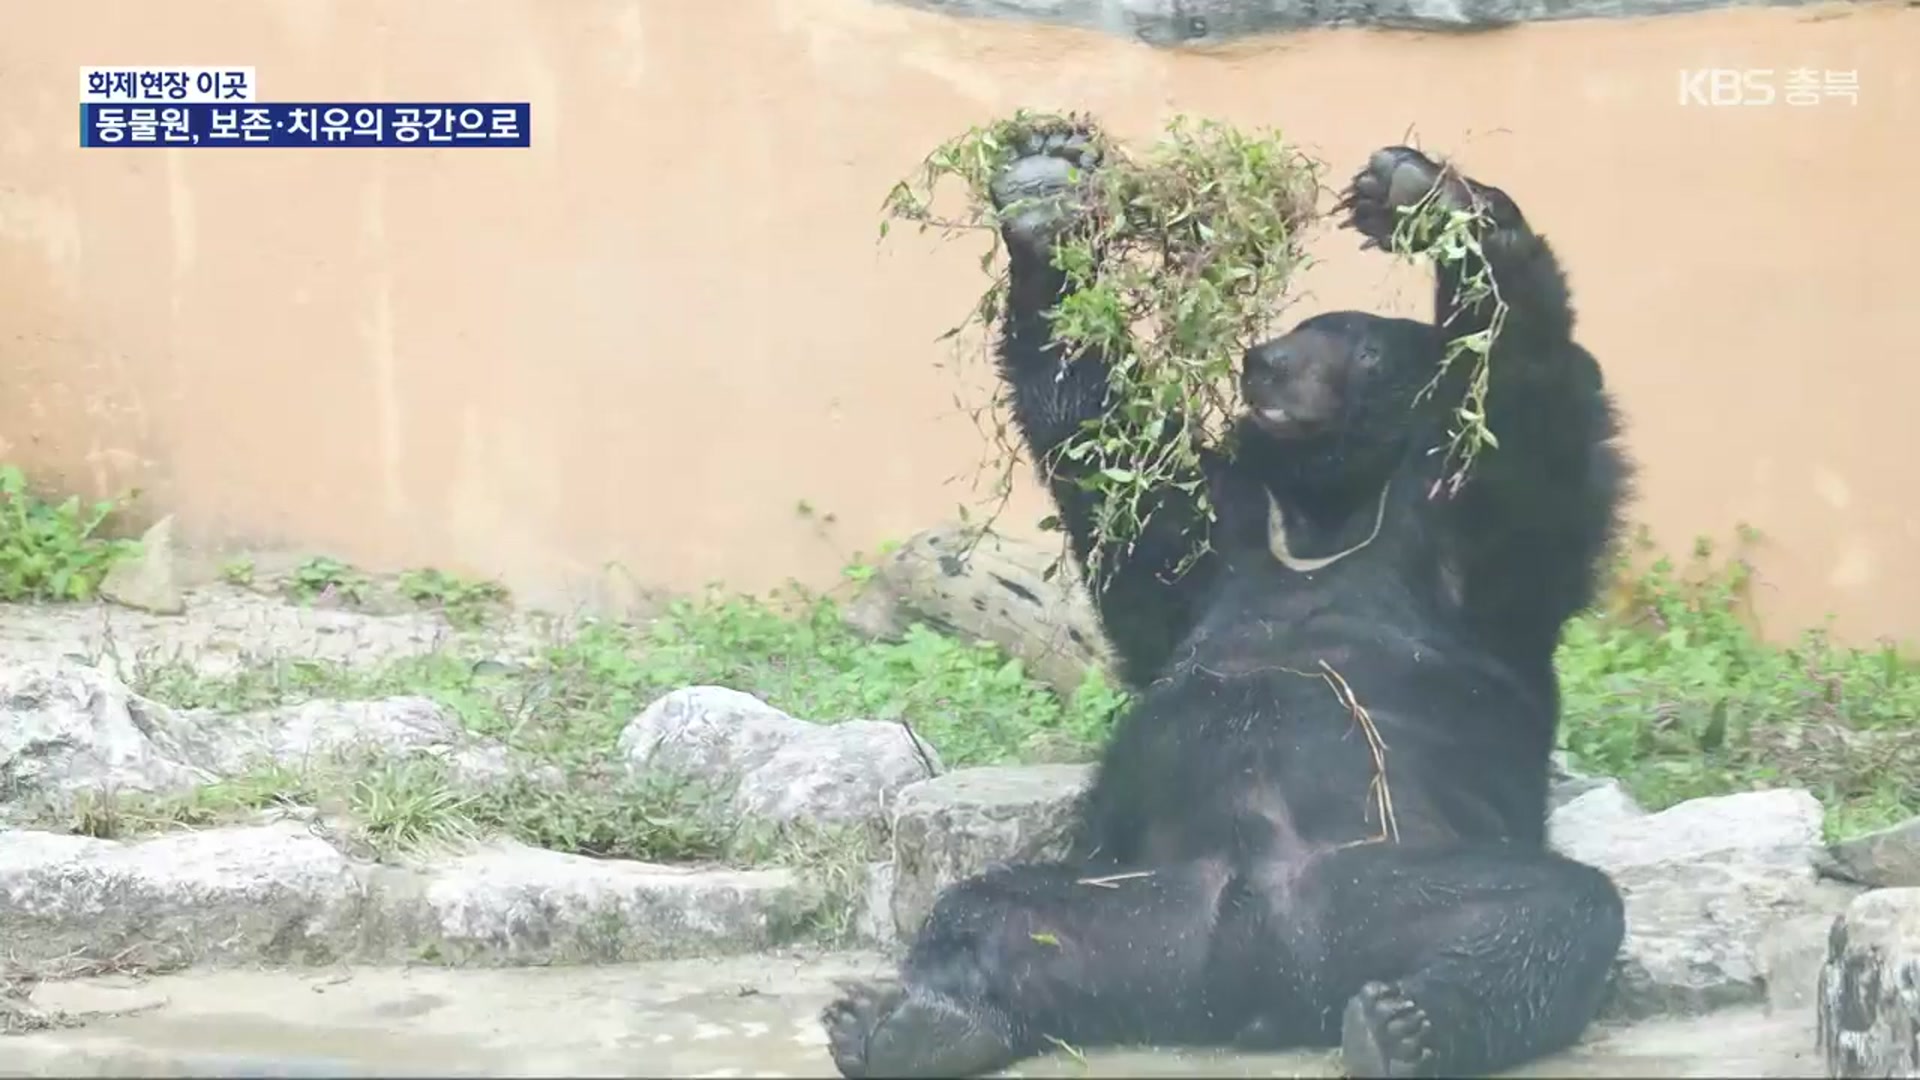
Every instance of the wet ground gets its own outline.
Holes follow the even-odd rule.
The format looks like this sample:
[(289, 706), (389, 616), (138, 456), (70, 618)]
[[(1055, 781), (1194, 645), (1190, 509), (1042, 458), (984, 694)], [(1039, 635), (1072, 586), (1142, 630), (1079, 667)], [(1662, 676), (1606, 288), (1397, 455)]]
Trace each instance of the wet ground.
[[(74, 1014), (106, 1010), (124, 1014), (90, 1019), (82, 1026), (0, 1039), (0, 1076), (292, 1076), (519, 1075), (727, 1077), (818, 1077), (834, 1075), (815, 1014), (832, 993), (832, 979), (879, 970), (882, 961), (864, 953), (654, 963), (603, 968), (481, 970), (367, 969), (284, 972), (196, 972), (142, 979), (111, 977), (40, 986), (33, 1004)], [(1819, 1076), (1811, 1014), (1774, 1017), (1757, 1008), (1593, 1032), (1576, 1050), (1538, 1063), (1517, 1075), (1571, 1077)], [(1028, 1063), (1014, 1075), (1033, 1076), (1337, 1076), (1331, 1054), (1241, 1055), (1127, 1051), (1088, 1054), (1084, 1063), (1064, 1053)]]

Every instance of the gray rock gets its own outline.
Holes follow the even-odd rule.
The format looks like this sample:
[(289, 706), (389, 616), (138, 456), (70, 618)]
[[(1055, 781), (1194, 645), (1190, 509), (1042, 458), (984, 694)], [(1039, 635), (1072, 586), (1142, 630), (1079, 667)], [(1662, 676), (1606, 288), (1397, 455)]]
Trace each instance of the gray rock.
[(1585, 790), (1573, 795), (1551, 811), (1548, 820), (1549, 841), (1563, 849), (1580, 850), (1588, 837), (1604, 836), (1615, 826), (1645, 815), (1644, 811), (1616, 779), (1594, 778)]
[(382, 760), (413, 755), (431, 756), (447, 763), (456, 782), (477, 786), (513, 776), (516, 763), (502, 745), (469, 734), (456, 717), (430, 698), (400, 696), (372, 701), (316, 701), (233, 716), (202, 709), (170, 714), (161, 734), (174, 753), (202, 770), (221, 775), (234, 775), (265, 763), (299, 771), (348, 758), (369, 756)]
[(177, 615), (186, 612), (185, 601), (176, 573), (172, 515), (166, 515), (151, 526), (142, 536), (138, 553), (111, 566), (99, 585), (99, 594), (103, 598), (126, 607), (161, 615)]
[(783, 746), (804, 734), (811, 726), (748, 694), (719, 686), (696, 686), (675, 690), (652, 703), (624, 729), (618, 741), (619, 751), (635, 772), (658, 770), (691, 777), (739, 776), (767, 762)]
[(899, 793), (907, 785), (936, 776), (943, 770), (937, 752), (903, 725), (874, 721), (849, 721), (834, 725), (817, 726), (779, 748), (765, 763), (741, 776), (733, 803), (741, 813), (780, 823), (808, 821), (832, 825), (871, 823), (883, 835)]
[(1901, 887), (1920, 886), (1920, 816), (1894, 826), (1834, 844), (1829, 850), (1829, 871), (1848, 880), (1875, 887)]
[(1832, 925), (1827, 960), (1819, 976), (1818, 1040), (1829, 1077), (1920, 1077), (1920, 995), (1920, 887), (1871, 891), (1857, 898)]
[[(1656, 15), (1734, 6), (1733, 0), (895, 0), (909, 6), (967, 16), (1010, 18), (1091, 28), (1161, 46), (1197, 45), (1259, 34), (1328, 25), (1361, 25), (1440, 30), (1490, 29), (1525, 21)], [(1762, 4), (1789, 5), (1807, 0), (1759, 0)]]
[(214, 777), (167, 752), (154, 736), (166, 737), (176, 720), (170, 710), (135, 695), (119, 681), (94, 668), (70, 660), (0, 666), (0, 803), (61, 802), (82, 791), (162, 792), (208, 781)]
[(775, 823), (802, 821), (828, 825), (864, 825), (883, 835), (898, 791), (909, 784), (938, 774), (942, 767), (936, 751), (901, 724), (856, 720), (826, 726), (797, 719), (749, 695), (720, 687), (692, 687), (670, 693), (648, 707), (621, 735), (620, 748), (634, 772), (657, 770), (696, 779), (731, 793), (733, 807), (743, 815)]
[(71, 661), (0, 667), (0, 801), (28, 810), (58, 810), (82, 791), (163, 793), (181, 791), (271, 763), (297, 771), (358, 753), (385, 760), (412, 754), (430, 755), (447, 763), (456, 781), (475, 786), (510, 777), (526, 767), (497, 743), (470, 735), (452, 714), (426, 698), (399, 697), (367, 702), (318, 701), (234, 716), (207, 710), (177, 711), (137, 696), (120, 681), (95, 668)]
[(167, 967), (204, 962), (258, 962), (328, 963), (349, 953), (365, 896), (345, 856), (296, 823), (178, 833), (130, 843), (23, 830), (0, 832), (0, 937), (16, 962), (29, 967), (77, 956), (134, 967)]
[(712, 870), (588, 858), (503, 842), (449, 860), (423, 863), (410, 873), (383, 869), (377, 877), (385, 938), (402, 948), (446, 962), (467, 964), (540, 965), (559, 963), (606, 963), (749, 952), (783, 943), (797, 937), (820, 906), (820, 894), (784, 869)]
[(1819, 887), (1814, 864), (1820, 849), (1821, 807), (1811, 795), (1801, 790), (1772, 790), (1693, 800), (1654, 814), (1592, 822), (1592, 827), (1556, 834), (1555, 846), (1570, 856), (1606, 870), (1620, 887), (1627, 904), (1628, 934), (1616, 972), (1610, 1015), (1633, 1017), (1704, 1012), (1722, 1006), (1763, 1001), (1767, 996), (1766, 969), (1760, 954), (1763, 941), (1794, 919), (1836, 909), (1843, 899)]
[(1550, 781), (1548, 795), (1548, 807), (1549, 813), (1556, 811), (1582, 796), (1594, 790), (1610, 786), (1618, 786), (1618, 782), (1610, 778), (1578, 776), (1560, 780)]
[(896, 932), (904, 939), (915, 934), (941, 889), (998, 863), (1014, 863), (1058, 857), (1065, 846), (1079, 796), (1092, 776), (1092, 767), (1072, 765), (968, 768), (906, 787), (898, 796), (893, 826), (895, 886), (892, 907)]
[(900, 944), (892, 907), (896, 884), (895, 865), (890, 861), (869, 864), (860, 900), (854, 914), (852, 929), (853, 936), (857, 941), (886, 950), (891, 950)]
[(1607, 777), (1590, 775), (1573, 767), (1567, 751), (1555, 751), (1550, 757), (1548, 808), (1550, 814), (1590, 791), (1607, 786), (1619, 787), (1619, 781)]
[(140, 968), (208, 964), (442, 961), (478, 965), (597, 963), (752, 952), (802, 939), (825, 912), (825, 892), (785, 869), (703, 869), (571, 856), (505, 842), (450, 856), (420, 857), (408, 866), (375, 866), (351, 860), (297, 821), (179, 833), (125, 842), (25, 830), (0, 832), (0, 936), (10, 959), (24, 966), (71, 964), (76, 957)]
[[(1819, 997), (1819, 977), (1827, 956), (1830, 932), (1835, 916), (1823, 911), (1793, 918), (1779, 924), (1759, 945), (1757, 951), (1758, 965), (1766, 990), (1768, 1010), (1794, 1016), (1809, 1016), (1815, 1011)], [(1832, 907), (1844, 908), (1848, 898), (1837, 901)]]
[(1776, 789), (1689, 800), (1654, 814), (1626, 818), (1610, 828), (1585, 835), (1570, 835), (1557, 841), (1558, 848), (1570, 856), (1622, 874), (1636, 875), (1650, 868), (1706, 861), (1772, 866), (1797, 871), (1809, 869), (1821, 843), (1823, 811), (1817, 799), (1801, 789)]
[(365, 669), (395, 660), (446, 651), (450, 645), (514, 657), (543, 655), (553, 640), (551, 626), (535, 613), (517, 611), (482, 630), (453, 630), (439, 612), (417, 611), (389, 615), (287, 603), (279, 598), (228, 585), (207, 585), (186, 591), (191, 618), (165, 616), (109, 605), (68, 604), (54, 605), (0, 604), (0, 667), (69, 655), (86, 660), (112, 656), (131, 664), (136, 658), (153, 657), (181, 663), (206, 676), (228, 675), (268, 661), (295, 659)]

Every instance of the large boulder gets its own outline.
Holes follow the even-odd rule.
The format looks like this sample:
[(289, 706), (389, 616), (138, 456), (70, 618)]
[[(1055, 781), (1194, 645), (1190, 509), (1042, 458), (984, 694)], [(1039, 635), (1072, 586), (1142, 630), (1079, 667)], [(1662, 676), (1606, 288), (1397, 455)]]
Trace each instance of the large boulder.
[(173, 794), (269, 765), (298, 772), (340, 761), (428, 756), (445, 763), (456, 781), (473, 787), (511, 777), (525, 767), (496, 742), (471, 735), (451, 712), (426, 698), (405, 696), (369, 701), (314, 701), (232, 715), (209, 709), (176, 710), (139, 696), (113, 676), (87, 664), (65, 660), (0, 666), (0, 818), (19, 820), (66, 807), (82, 794)]
[(187, 609), (177, 573), (174, 537), (174, 516), (169, 514), (161, 518), (145, 531), (135, 552), (115, 562), (101, 580), (98, 591), (102, 598), (129, 608), (159, 615), (181, 615)]
[(415, 856), (405, 865), (371, 865), (343, 854), (303, 821), (285, 820), (116, 841), (29, 830), (0, 831), (0, 942), (7, 942), (5, 959), (31, 972), (109, 963), (131, 970), (205, 964), (292, 964), (444, 962), (478, 965), (601, 963), (753, 952), (801, 940), (836, 914), (824, 889), (789, 870), (686, 867), (567, 855), (508, 842)]
[(376, 879), (379, 919), (369, 921), (395, 944), (449, 963), (503, 965), (597, 964), (751, 952), (779, 945), (801, 936), (819, 913), (821, 893), (787, 869), (700, 868), (592, 858), (550, 851), (510, 842), (498, 842), (444, 858), (417, 861), (408, 874), (382, 867)]
[(1058, 857), (1066, 846), (1080, 795), (1093, 775), (1088, 765), (965, 768), (909, 787), (900, 793), (893, 824), (893, 919), (897, 934), (909, 939), (918, 929), (941, 889), (996, 864), (1026, 862)]
[(1704, 1012), (1722, 1006), (1763, 1002), (1769, 998), (1768, 974), (1795, 971), (1796, 958), (1768, 945), (1782, 935), (1805, 944), (1806, 935), (1789, 933), (1809, 918), (1828, 917), (1845, 902), (1849, 891), (1821, 885), (1815, 868), (1822, 856), (1820, 803), (1804, 790), (1782, 789), (1691, 800), (1654, 814), (1636, 814), (1603, 788), (1586, 794), (1555, 813), (1548, 824), (1553, 844), (1563, 853), (1609, 872), (1626, 900), (1628, 931), (1616, 972), (1610, 1014), (1629, 1017)]
[(1920, 816), (1895, 825), (1834, 844), (1829, 851), (1829, 872), (1846, 879), (1879, 888), (1920, 886)]
[(519, 764), (499, 743), (471, 735), (451, 711), (426, 697), (398, 696), (368, 701), (318, 700), (235, 715), (197, 709), (169, 714), (167, 740), (174, 750), (203, 770), (230, 776), (267, 764), (297, 770), (338, 761), (389, 760), (406, 757), (431, 757), (446, 765), (456, 781), (475, 787), (513, 777)]
[(25, 830), (0, 831), (0, 941), (6, 941), (13, 961), (29, 968), (71, 956), (113, 961), (131, 969), (225, 962), (329, 963), (350, 953), (365, 893), (347, 858), (298, 822), (176, 833), (131, 843)]
[(1829, 1077), (1920, 1077), (1920, 976), (1920, 887), (1871, 891), (1856, 899), (1832, 925), (1826, 962), (1819, 976), (1818, 1039)]
[(700, 686), (673, 691), (653, 703), (623, 730), (618, 746), (633, 774), (659, 773), (689, 779), (729, 793), (736, 813), (779, 825), (799, 822), (866, 828), (877, 838), (884, 837), (898, 795), (905, 786), (941, 773), (939, 754), (903, 724), (860, 719), (825, 726), (797, 719), (747, 694), (722, 687)]
[(766, 763), (782, 747), (806, 734), (812, 726), (746, 693), (719, 686), (694, 686), (671, 692), (653, 702), (624, 729), (618, 740), (619, 750), (634, 770), (656, 769), (689, 776), (709, 776), (747, 773)]
[(175, 790), (214, 779), (211, 773), (189, 764), (171, 740), (176, 721), (172, 711), (137, 696), (118, 680), (88, 665), (63, 660), (0, 666), (0, 804), (59, 803), (83, 791), (158, 792)]
[(1550, 756), (1549, 773), (1549, 811), (1553, 812), (1584, 793), (1603, 786), (1620, 786), (1618, 781), (1608, 777), (1591, 775), (1575, 767), (1566, 751), (1556, 751)]
[(1550, 842), (1558, 846), (1564, 837), (1565, 847), (1577, 850), (1585, 843), (1590, 848), (1595, 840), (1609, 835), (1610, 831), (1645, 816), (1645, 812), (1617, 780), (1597, 779), (1560, 803), (1549, 813), (1548, 828)]

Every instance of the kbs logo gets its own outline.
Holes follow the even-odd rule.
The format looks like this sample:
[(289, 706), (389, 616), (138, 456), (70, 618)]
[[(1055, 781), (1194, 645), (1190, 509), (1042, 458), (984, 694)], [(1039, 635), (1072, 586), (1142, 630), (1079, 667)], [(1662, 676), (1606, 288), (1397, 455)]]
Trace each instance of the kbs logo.
[(1826, 98), (1840, 98), (1851, 104), (1858, 105), (1859, 75), (1854, 71), (1821, 71), (1810, 69), (1789, 70), (1783, 79), (1776, 79), (1776, 69), (1701, 68), (1680, 70), (1678, 84), (1678, 101), (1681, 106), (1732, 107), (1768, 106), (1778, 103), (1799, 107), (1818, 105)]
[(1683, 70), (1679, 74), (1679, 104), (1684, 105), (1723, 107), (1732, 106), (1761, 106), (1773, 104), (1777, 98), (1772, 69), (1744, 69), (1710, 68)]

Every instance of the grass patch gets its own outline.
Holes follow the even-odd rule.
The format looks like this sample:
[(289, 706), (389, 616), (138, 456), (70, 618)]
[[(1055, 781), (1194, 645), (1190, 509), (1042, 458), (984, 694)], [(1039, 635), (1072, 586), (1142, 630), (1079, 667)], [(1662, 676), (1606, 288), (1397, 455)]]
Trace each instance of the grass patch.
[(110, 839), (180, 828), (198, 828), (229, 824), (269, 809), (318, 805), (319, 790), (306, 773), (280, 767), (265, 767), (176, 795), (156, 796), (137, 793), (81, 792), (67, 810), (66, 830), (80, 835)]
[(691, 685), (721, 685), (753, 693), (786, 712), (818, 722), (867, 719), (910, 723), (952, 766), (1088, 758), (1104, 737), (1122, 695), (1095, 675), (1068, 701), (1028, 677), (1022, 665), (990, 644), (964, 642), (915, 626), (898, 642), (870, 643), (843, 624), (835, 599), (793, 590), (764, 599), (713, 593), (704, 599), (677, 601), (649, 627), (589, 621), (554, 642), (533, 663), (517, 666), (477, 659), (448, 649), (361, 670), (309, 658), (281, 658), (249, 664), (232, 675), (207, 676), (183, 659), (135, 660), (125, 675), (139, 693), (178, 707), (246, 711), (319, 698), (361, 698), (401, 694), (424, 694), (456, 712), (469, 730), (548, 760), (583, 765), (608, 756), (626, 722), (663, 693)]
[[(1920, 813), (1920, 666), (1891, 646), (1843, 648), (1818, 629), (1783, 647), (1761, 640), (1748, 615), (1752, 568), (1744, 555), (1751, 533), (1724, 556), (1703, 540), (1682, 563), (1659, 557), (1639, 573), (1622, 567), (1604, 611), (1573, 622), (1558, 656), (1564, 707), (1561, 743), (1586, 769), (1619, 777), (1650, 810), (1695, 797), (1770, 787), (1803, 786), (1824, 801), (1831, 838), (1874, 829)], [(1650, 554), (1643, 537), (1637, 554)]]
[(786, 826), (744, 821), (729, 811), (723, 792), (689, 781), (662, 777), (615, 777), (608, 764), (570, 773), (514, 777), (492, 785), (464, 784), (442, 760), (423, 754), (401, 757), (345, 757), (301, 771), (271, 764), (194, 790), (168, 795), (104, 792), (81, 793), (57, 818), (43, 817), (43, 824), (99, 839), (125, 839), (187, 829), (211, 828), (271, 820), (270, 811), (290, 812), (311, 820), (343, 850), (391, 863), (422, 854), (451, 853), (492, 838), (508, 838), (551, 850), (590, 856), (659, 862), (790, 868), (823, 899), (796, 912), (797, 923), (779, 928), (783, 938), (829, 943), (849, 941), (870, 863), (886, 857), (881, 838), (864, 829), (796, 823)]
[(86, 505), (76, 495), (53, 503), (35, 492), (20, 467), (0, 464), (0, 602), (82, 601), (93, 598), (112, 563), (139, 551), (137, 541), (105, 537), (101, 530), (123, 506), (121, 500), (100, 500)]
[(396, 587), (402, 597), (420, 607), (438, 610), (456, 627), (471, 628), (479, 626), (504, 609), (509, 600), (509, 592), (497, 582), (467, 579), (433, 568), (406, 571), (399, 575)]
[(225, 560), (218, 570), (219, 580), (230, 586), (275, 595), (294, 605), (341, 608), (376, 614), (388, 614), (412, 610), (438, 612), (456, 630), (476, 630), (510, 611), (510, 593), (496, 581), (467, 578), (433, 567), (407, 569), (392, 575), (374, 575), (338, 558), (323, 554), (307, 556), (286, 573), (263, 579), (253, 558), (243, 555)]
[(324, 602), (356, 607), (364, 606), (373, 587), (370, 579), (345, 562), (328, 556), (313, 556), (300, 563), (285, 580), (282, 587), (285, 596), (294, 603), (309, 604)]
[(443, 763), (425, 755), (378, 761), (350, 781), (348, 807), (364, 841), (377, 852), (387, 856), (434, 847), (459, 846), (480, 838), (481, 832), (472, 812), (478, 796), (461, 789)]

